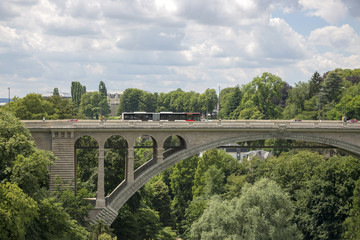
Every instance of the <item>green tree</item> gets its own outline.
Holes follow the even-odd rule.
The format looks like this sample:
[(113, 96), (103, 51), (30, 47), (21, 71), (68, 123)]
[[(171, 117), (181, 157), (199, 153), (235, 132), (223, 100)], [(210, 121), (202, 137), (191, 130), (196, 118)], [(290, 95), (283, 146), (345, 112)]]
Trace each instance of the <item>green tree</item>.
[[(223, 175), (225, 176), (220, 178), (223, 180), (223, 185), (225, 185), (224, 179), (230, 175), (231, 173), (235, 172), (239, 169), (239, 165), (236, 159), (229, 155), (223, 150), (212, 149), (203, 153), (202, 157), (199, 159), (195, 173), (193, 184), (192, 193), (194, 198), (200, 196), (204, 194), (204, 189), (207, 183), (207, 177), (206, 172), (213, 166), (218, 169), (220, 169), (222, 173), (215, 173), (219, 175), (225, 174)], [(209, 185), (211, 181), (209, 178)]]
[(354, 194), (352, 208), (348, 217), (344, 222), (343, 225), (345, 229), (344, 234), (344, 239), (349, 239), (353, 240), (360, 239), (360, 179), (356, 181), (356, 186), (354, 190)]
[(360, 176), (360, 160), (356, 158), (348, 156), (337, 156), (327, 159), (320, 154), (307, 151), (302, 151), (295, 154), (290, 152), (284, 153), (278, 158), (271, 158), (265, 161), (258, 162), (257, 166), (253, 167), (253, 172), (248, 173), (248, 179), (252, 179), (255, 181), (263, 176), (266, 176), (277, 182), (289, 195), (295, 206), (295, 213), (294, 220), (306, 239), (340, 239), (342, 232), (342, 224), (348, 215), (351, 207), (353, 193), (355, 182)]
[[(280, 118), (283, 110), (281, 106), (282, 96), (282, 91), (286, 83), (279, 77), (270, 73), (263, 73), (261, 77), (257, 77), (253, 79), (251, 83), (247, 84), (245, 87), (245, 92), (242, 101), (241, 110), (238, 118), (242, 118), (257, 119), (261, 118), (266, 119), (273, 119)], [(249, 115), (249, 109), (251, 109), (252, 115)]]
[(67, 99), (63, 99), (59, 96), (52, 96), (44, 99), (40, 94), (31, 93), (27, 95), (23, 98), (18, 99), (12, 103), (11, 108), (11, 112), (17, 117), (23, 120), (39, 120), (44, 118), (47, 119), (62, 119), (79, 118), (80, 116), (75, 104)]
[(273, 181), (266, 179), (261, 179), (252, 186), (248, 185), (244, 187), (240, 198), (235, 198), (231, 201), (224, 201), (219, 198), (215, 198), (210, 202), (209, 206), (204, 212), (202, 216), (192, 225), (191, 232), (191, 239), (302, 239), (302, 235), (292, 221), (294, 214), (294, 208), (287, 194), (283, 192), (279, 186)]
[(181, 234), (184, 232), (182, 220), (183, 221), (185, 217), (185, 211), (193, 197), (191, 189), (193, 185), (193, 181), (198, 161), (199, 160), (197, 156), (193, 156), (182, 161), (175, 165), (170, 176), (170, 180), (171, 180), (170, 184), (171, 190), (173, 197), (171, 205), (172, 209), (172, 213), (175, 218), (176, 227), (175, 227), (177, 231)]
[(237, 86), (233, 88), (226, 88), (222, 90), (220, 95), (221, 97), (221, 110), (220, 108), (221, 113), (221, 117), (225, 119), (231, 119), (230, 114), (240, 105), (243, 94), (241, 91), (239, 86)]
[(7, 170), (13, 168), (15, 161), (18, 155), (29, 156), (35, 152), (35, 144), (29, 130), (24, 128), (24, 125), (16, 118), (12, 114), (7, 111), (0, 109), (0, 181), (6, 180), (10, 182), (11, 173)]
[(102, 81), (100, 81), (99, 86), (99, 92), (102, 96), (102, 97), (106, 98), (108, 94), (107, 93), (107, 89), (104, 82)]
[(99, 116), (101, 115), (104, 116), (108, 116), (111, 112), (110, 105), (108, 101), (107, 96), (108, 96), (106, 87), (104, 82), (100, 80), (99, 87), (100, 100), (99, 105), (100, 109)]
[(295, 220), (302, 231), (306, 239), (339, 239), (342, 234), (342, 224), (348, 216), (350, 211), (355, 183), (360, 176), (360, 160), (356, 158), (348, 156), (344, 157), (340, 156), (330, 158), (328, 161), (324, 161), (316, 167), (316, 173), (306, 183), (306, 187), (299, 189), (295, 194), (297, 213)]
[(94, 207), (85, 199), (90, 196), (86, 189), (80, 189), (75, 192), (70, 188), (64, 184), (62, 185), (59, 184), (54, 192), (52, 192), (58, 202), (61, 203), (62, 207), (66, 213), (70, 215), (74, 219), (82, 226), (87, 226), (86, 217), (87, 219), (89, 211)]
[(53, 96), (48, 98), (44, 101), (47, 101), (51, 103), (54, 110), (55, 110), (54, 117), (50, 116), (51, 119), (70, 119), (81, 118), (80, 114), (77, 107), (76, 107), (75, 103), (74, 103), (68, 99), (63, 99), (59, 96)]
[(82, 95), (86, 93), (86, 87), (81, 85), (79, 82), (72, 82), (71, 85), (71, 94), (72, 102), (74, 102), (78, 108), (80, 105)]
[(95, 118), (97, 119), (100, 115), (100, 109), (101, 97), (99, 93), (100, 92), (90, 92), (83, 94), (81, 98), (80, 108), (79, 108), (81, 113), (85, 115), (86, 117), (91, 119)]
[(139, 109), (140, 111), (151, 112), (155, 112), (157, 105), (157, 100), (155, 95), (149, 92), (147, 92), (143, 91), (141, 95), (141, 100), (139, 104)]
[(171, 215), (171, 198), (169, 190), (169, 187), (160, 179), (158, 179), (158, 180), (152, 183), (151, 186), (153, 190), (152, 197), (151, 201), (153, 209), (159, 212), (160, 221), (162, 222), (164, 226), (172, 226), (174, 222), (174, 221)]
[(53, 96), (60, 96), (58, 88), (54, 88), (53, 92)]
[(295, 84), (295, 87), (290, 90), (289, 91), (289, 97), (287, 100), (287, 105), (283, 111), (283, 115), (284, 119), (289, 119), (293, 118), (297, 115), (304, 111), (305, 105), (304, 107), (305, 101), (309, 99), (309, 84), (307, 83), (300, 82)]
[(307, 98), (310, 98), (316, 96), (320, 91), (321, 87), (321, 83), (322, 83), (324, 79), (322, 78), (318, 72), (315, 72), (312, 76), (312, 77), (309, 81), (309, 92)]
[(8, 183), (0, 183), (0, 239), (21, 239), (25, 239), (26, 230), (29, 225), (31, 221), (38, 217), (38, 206), (35, 200), (34, 200), (26, 194), (14, 183), (6, 182)]
[(57, 115), (53, 115), (55, 114), (55, 110), (50, 102), (44, 100), (42, 96), (40, 94), (30, 93), (31, 94), (27, 94), (24, 98), (19, 99), (16, 101), (12, 102), (11, 107), (11, 111), (16, 117), (21, 119), (22, 120), (28, 120), (39, 119), (37, 120), (43, 119), (44, 116), (47, 119), (57, 119)]
[[(0, 191), (0, 216), (1, 234), (9, 235), (9, 239), (87, 239), (87, 232), (85, 228), (81, 226), (64, 211), (62, 205), (49, 195), (48, 188), (48, 181), (49, 177), (48, 166), (54, 159), (52, 153), (39, 150), (36, 148), (28, 129), (25, 129), (22, 123), (8, 112), (4, 112), (0, 109), (0, 158), (1, 162), (0, 173), (1, 190)], [(17, 232), (18, 236), (8, 231), (10, 229)], [(8, 217), (10, 213), (13, 217)]]
[(61, 240), (59, 239), (76, 240), (85, 240), (89, 238), (89, 233), (85, 228), (81, 226), (67, 214), (63, 207), (61, 203), (54, 198), (50, 197), (46, 197), (38, 201), (39, 211), (39, 217), (33, 220), (27, 230), (26, 239), (32, 240), (41, 239), (54, 239)]
[(215, 89), (206, 89), (206, 91), (202, 94), (200, 95), (200, 99), (202, 107), (201, 108), (201, 112), (205, 113), (206, 115), (206, 111), (210, 116), (216, 107), (216, 105), (218, 101)]
[(209, 198), (214, 195), (218, 195), (223, 194), (225, 190), (224, 188), (225, 184), (224, 185), (225, 176), (224, 172), (220, 169), (218, 168), (214, 165), (213, 165), (209, 167), (209, 168), (205, 173), (205, 177), (204, 196), (208, 198)]
[(138, 89), (130, 88), (129, 88), (125, 90), (120, 99), (120, 103), (118, 108), (117, 111), (117, 115), (121, 115), (123, 111), (124, 112), (127, 112), (140, 111), (139, 105), (141, 100), (141, 98), (143, 91)]
[(323, 84), (324, 100), (328, 103), (335, 101), (336, 103), (341, 97), (342, 88), (341, 90), (342, 84), (342, 80), (340, 76), (335, 72), (330, 72), (324, 80)]
[(36, 199), (37, 198), (36, 194), (42, 189), (48, 189), (49, 179), (49, 174), (48, 169), (51, 164), (55, 159), (54, 155), (51, 153), (36, 149), (35, 152), (30, 155), (25, 156), (21, 154), (16, 156), (14, 164), (10, 167), (8, 167), (6, 171), (11, 172), (10, 181), (17, 184), (26, 193)]

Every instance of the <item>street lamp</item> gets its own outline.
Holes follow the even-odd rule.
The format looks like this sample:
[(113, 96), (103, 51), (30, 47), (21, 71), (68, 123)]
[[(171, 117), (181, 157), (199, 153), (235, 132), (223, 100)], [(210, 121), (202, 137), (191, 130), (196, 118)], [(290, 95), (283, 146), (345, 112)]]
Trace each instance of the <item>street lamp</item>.
[(9, 108), (9, 112), (10, 110), (10, 87), (8, 87), (8, 94)]
[(206, 115), (205, 119), (207, 119), (208, 115), (208, 92), (209, 88), (207, 88), (205, 94), (206, 92)]
[(220, 96), (220, 91), (221, 93), (220, 89), (220, 85), (219, 88), (219, 93), (218, 102), (219, 100), (218, 107), (218, 118), (220, 121), (221, 117), (221, 113), (220, 115), (221, 109), (221, 104), (220, 99), (221, 101)]
[(346, 122), (346, 88), (345, 87), (341, 87), (345, 90), (345, 98), (344, 111), (344, 117), (343, 121)]
[(102, 85), (100, 85), (100, 90), (99, 88), (100, 92), (100, 119), (102, 123)]
[(322, 90), (323, 91), (322, 87), (319, 91), (318, 104), (318, 119), (320, 122), (320, 117), (321, 103), (320, 99), (321, 95)]

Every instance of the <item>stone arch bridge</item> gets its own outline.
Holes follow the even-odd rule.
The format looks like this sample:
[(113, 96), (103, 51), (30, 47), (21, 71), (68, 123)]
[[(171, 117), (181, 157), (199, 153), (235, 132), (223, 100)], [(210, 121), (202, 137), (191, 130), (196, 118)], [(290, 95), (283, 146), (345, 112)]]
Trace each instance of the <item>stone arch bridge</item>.
[[(202, 151), (221, 146), (238, 142), (271, 139), (284, 139), (299, 140), (323, 144), (339, 148), (356, 155), (360, 155), (360, 123), (346, 123), (338, 121), (305, 121), (297, 122), (289, 120), (252, 120), (193, 122), (163, 122), (113, 121), (109, 120), (105, 122), (87, 120), (75, 122), (63, 120), (49, 121), (44, 122), (40, 121), (24, 121), (25, 127), (29, 129), (36, 142), (38, 148), (52, 151), (57, 158), (54, 164), (50, 169), (50, 190), (54, 187), (54, 177), (60, 177), (71, 184), (75, 182), (76, 165), (75, 148), (75, 141), (83, 136), (92, 136), (98, 143), (98, 174), (97, 197), (92, 201), (95, 208), (89, 213), (90, 221), (102, 220), (109, 225), (116, 219), (119, 210), (131, 196), (147, 182), (164, 170), (178, 162)], [(123, 137), (127, 142), (127, 150), (125, 168), (125, 180), (118, 185), (109, 195), (105, 197), (104, 184), (104, 147), (106, 140), (114, 135)], [(149, 161), (134, 171), (134, 145), (137, 138), (144, 135), (151, 136), (154, 142), (153, 159)], [(164, 143), (167, 138), (174, 135), (179, 137), (182, 143), (181, 148), (164, 151)]]

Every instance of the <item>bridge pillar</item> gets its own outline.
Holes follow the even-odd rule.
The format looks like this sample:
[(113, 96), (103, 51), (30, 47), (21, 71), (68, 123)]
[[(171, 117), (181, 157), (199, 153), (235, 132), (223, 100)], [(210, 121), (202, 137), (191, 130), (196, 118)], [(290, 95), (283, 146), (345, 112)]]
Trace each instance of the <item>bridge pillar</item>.
[(162, 162), (164, 158), (163, 154), (164, 152), (164, 148), (160, 148), (160, 147), (156, 149), (156, 155), (157, 161), (158, 163)]
[(104, 179), (104, 148), (99, 148), (98, 153), (99, 154), (98, 159), (98, 174), (97, 189), (96, 204), (96, 208), (102, 208), (106, 206), (105, 199)]
[(133, 183), (134, 181), (134, 149), (133, 147), (129, 147), (127, 151), (126, 161), (126, 165), (125, 178), (128, 184), (129, 183)]

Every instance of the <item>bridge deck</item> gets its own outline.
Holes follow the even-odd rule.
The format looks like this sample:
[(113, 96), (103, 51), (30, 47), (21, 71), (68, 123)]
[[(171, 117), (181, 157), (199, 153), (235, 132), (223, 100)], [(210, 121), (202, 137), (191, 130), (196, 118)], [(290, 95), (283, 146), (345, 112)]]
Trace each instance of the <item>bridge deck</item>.
[(360, 129), (360, 123), (347, 123), (340, 121), (315, 121), (307, 120), (299, 122), (288, 120), (227, 120), (219, 121), (197, 122), (185, 122), (181, 121), (171, 122), (164, 121), (156, 122), (127, 121), (111, 120), (100, 122), (96, 120), (80, 120), (77, 122), (71, 122), (64, 120), (48, 120), (44, 122), (39, 120), (32, 120), (30, 121), (23, 121), (26, 127), (32, 130), (51, 129), (79, 129), (77, 130), (86, 129), (179, 129), (183, 128), (188, 129), (224, 129), (228, 128), (233, 129), (246, 129), (250, 128), (252, 129), (256, 128), (263, 129), (276, 129), (280, 128), (293, 129), (314, 129), (318, 128), (329, 129), (353, 129), (351, 130)]

